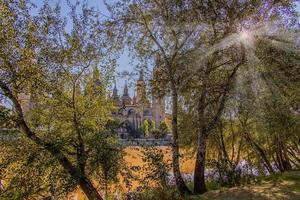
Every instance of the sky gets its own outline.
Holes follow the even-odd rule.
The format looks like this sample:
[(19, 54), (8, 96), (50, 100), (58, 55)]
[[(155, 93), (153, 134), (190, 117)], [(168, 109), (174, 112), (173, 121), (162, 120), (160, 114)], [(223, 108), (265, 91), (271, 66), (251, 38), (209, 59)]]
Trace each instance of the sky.
[[(130, 61), (131, 61), (128, 55), (129, 54), (128, 50), (124, 50), (124, 52), (118, 60), (117, 63), (118, 65), (116, 69), (117, 72), (128, 71), (130, 71), (129, 72), (134, 70), (134, 65), (133, 67)], [(107, 16), (109, 14), (104, 4), (104, 0), (88, 0), (88, 4), (91, 6), (95, 7), (97, 9), (103, 14)], [(119, 95), (123, 93), (123, 90), (126, 79), (124, 78), (118, 78), (117, 81), (117, 87), (119, 91)], [(60, 2), (62, 10), (68, 10), (67, 3), (66, 5), (66, 0), (49, 0), (49, 2), (53, 2), (54, 5), (56, 2)], [(32, 4), (33, 3), (39, 7), (43, 4), (43, 0), (31, 0)], [(133, 93), (134, 89), (132, 86), (130, 89), (130, 95), (133, 96)], [(300, 14), (300, 3), (297, 3), (297, 10)], [(108, 4), (114, 0), (107, 0)], [(31, 12), (36, 13), (37, 11), (36, 9)], [(64, 12), (63, 15), (67, 15), (68, 12)], [(75, 0), (70, 0), (70, 2), (74, 1)]]
[[(124, 52), (117, 61), (117, 65), (116, 72), (128, 71), (130, 72), (134, 70), (134, 66), (130, 63), (131, 59), (130, 59), (128, 54), (130, 53), (125, 48)], [(88, 4), (92, 7), (94, 7), (99, 10), (102, 14), (107, 15), (109, 15), (108, 11), (107, 11), (103, 0), (88, 0)], [(119, 95), (123, 94), (123, 90), (126, 80), (127, 82), (126, 78), (117, 78), (117, 86), (119, 94)], [(68, 10), (68, 7), (66, 3), (66, 0), (49, 0), (50, 3), (54, 5), (56, 2), (60, 2), (62, 11), (67, 10)], [(38, 8), (42, 6), (43, 4), (43, 0), (32, 0), (30, 1), (38, 7), (31, 12), (35, 15), (38, 11)], [(131, 97), (134, 95), (134, 89), (132, 83), (131, 85), (129, 84), (130, 87), (129, 90)], [(64, 12), (63, 15), (66, 16), (68, 12)], [(108, 4), (111, 0), (107, 0)], [(69, 1), (72, 2), (72, 0)]]

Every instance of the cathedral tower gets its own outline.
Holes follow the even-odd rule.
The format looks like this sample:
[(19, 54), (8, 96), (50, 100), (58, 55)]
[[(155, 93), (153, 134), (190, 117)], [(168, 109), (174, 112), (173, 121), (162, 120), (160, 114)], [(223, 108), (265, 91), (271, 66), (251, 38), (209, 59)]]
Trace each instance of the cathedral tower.
[(155, 97), (153, 94), (152, 99), (152, 110), (153, 120), (155, 123), (155, 128), (158, 128), (161, 122), (164, 122), (165, 118), (165, 99), (162, 97)]
[[(155, 127), (158, 128), (160, 124), (160, 123), (164, 122), (165, 118), (165, 99), (163, 94), (162, 93), (160, 88), (153, 85), (152, 86), (152, 107), (153, 119), (155, 123)], [(161, 76), (160, 61), (160, 56), (161, 55), (157, 54), (155, 62), (156, 62), (155, 66), (153, 70), (153, 77), (158, 76), (158, 77)]]
[(115, 80), (115, 82), (113, 92), (112, 97), (114, 101), (115, 101), (117, 105), (121, 105), (122, 103), (120, 100), (118, 93), (116, 82)]
[(116, 84), (116, 80), (115, 82), (113, 92), (113, 98), (118, 98), (118, 92)]
[(130, 105), (132, 100), (131, 99), (128, 92), (127, 80), (125, 83), (123, 95), (121, 99), (122, 99), (123, 106), (124, 105)]
[(140, 70), (139, 75), (139, 79), (138, 79), (136, 87), (137, 93), (136, 99), (137, 103), (145, 103), (146, 97), (145, 83), (144, 78), (143, 70)]

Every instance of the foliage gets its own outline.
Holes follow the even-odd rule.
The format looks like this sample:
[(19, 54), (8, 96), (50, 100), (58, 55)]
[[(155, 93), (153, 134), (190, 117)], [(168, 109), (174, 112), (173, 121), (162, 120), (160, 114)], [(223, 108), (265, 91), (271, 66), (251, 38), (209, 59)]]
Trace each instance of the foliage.
[(152, 134), (155, 138), (159, 139), (157, 138), (165, 138), (170, 131), (166, 123), (165, 122), (161, 122), (158, 128), (159, 129), (154, 129), (152, 132)]
[(0, 179), (3, 180), (4, 186), (4, 190), (0, 192), (1, 199), (39, 199), (45, 197), (52, 196), (58, 198), (62, 198), (75, 189), (76, 183), (51, 155), (43, 149), (23, 138), (19, 138), (19, 139), (9, 143), (5, 142), (1, 142), (1, 158), (0, 163), (1, 175)]
[(149, 132), (152, 133), (153, 131), (154, 129), (155, 131), (155, 121), (151, 120), (149, 120)]
[[(112, 119), (111, 114), (114, 109), (113, 103), (108, 97), (108, 89), (115, 64), (114, 58), (118, 53), (111, 54), (111, 41), (108, 35), (102, 31), (98, 12), (93, 8), (88, 7), (87, 2), (73, 4), (68, 2), (69, 20), (62, 16), (61, 9), (59, 4), (52, 5), (46, 0), (37, 14), (33, 15), (30, 11), (34, 6), (28, 1), (0, 1), (0, 13), (5, 13), (5, 17), (1, 15), (0, 32), (0, 90), (1, 100), (4, 95), (8, 103), (4, 105), (11, 115), (4, 115), (7, 121), (12, 120), (13, 128), (17, 128), (22, 134), (17, 141), (7, 141), (1, 144), (1, 172), (5, 183), (4, 192), (0, 196), (7, 199), (39, 199), (44, 197), (65, 195), (78, 185), (89, 199), (102, 199), (96, 188), (92, 183), (95, 173), (101, 174), (106, 185), (116, 178), (122, 158), (118, 144), (107, 128), (108, 121)], [(107, 151), (110, 147), (118, 149), (118, 151)], [(98, 183), (101, 187), (103, 182)], [(7, 159), (8, 154), (11, 159)], [(17, 148), (13, 148), (16, 144)]]
[(164, 150), (158, 147), (154, 146), (146, 146), (141, 150), (142, 154), (142, 158), (144, 163), (145, 163), (143, 167), (142, 166), (143, 173), (145, 176), (142, 181), (144, 186), (148, 187), (152, 185), (153, 186), (154, 185), (163, 189), (163, 188), (167, 187), (168, 183), (168, 175), (171, 167), (170, 162), (169, 160), (166, 160)]
[(87, 165), (89, 168), (89, 175), (94, 178), (101, 181), (100, 188), (105, 191), (106, 195), (108, 193), (109, 185), (119, 182), (119, 175), (121, 171), (125, 169), (126, 164), (123, 159), (124, 154), (121, 146), (119, 143), (118, 136), (108, 131), (106, 132), (101, 132), (90, 136), (90, 138), (87, 138), (87, 145), (93, 147), (91, 155), (94, 155), (88, 159)]
[(159, 128), (158, 128), (161, 133), (161, 136), (164, 137), (168, 134), (170, 130), (169, 129), (166, 123), (165, 122), (161, 122), (159, 126)]
[(227, 163), (227, 164), (212, 159), (207, 161), (207, 165), (209, 169), (215, 172), (215, 175), (217, 175), (217, 178), (212, 181), (214, 181), (218, 182), (221, 186), (235, 186), (240, 184), (242, 176), (241, 171), (238, 167)]
[[(132, 175), (123, 160), (122, 148), (117, 139), (115, 131), (119, 124), (111, 115), (116, 109), (109, 97), (108, 91), (116, 64), (117, 49), (126, 45), (133, 57), (137, 58), (140, 66), (153, 68), (152, 89), (157, 97), (172, 97), (172, 166), (178, 191), (182, 195), (190, 192), (181, 175), (179, 145), (192, 148), (196, 156), (194, 175), (194, 193), (206, 193), (205, 177), (206, 167), (213, 168), (218, 174), (218, 184), (232, 186), (241, 183), (240, 163), (247, 162), (247, 175), (272, 174), (300, 168), (299, 149), (300, 108), (299, 17), (295, 9), (295, 1), (224, 1), (120, 0), (106, 5), (111, 17), (102, 21), (99, 12), (89, 7), (87, 1), (73, 3), (68, 1), (69, 17), (64, 19), (59, 3), (53, 6), (46, 0), (36, 15), (30, 11), (35, 7), (29, 1), (1, 0), (0, 5), (0, 122), (1, 134), (7, 134), (9, 140), (0, 140), (0, 180), (4, 180), (4, 190), (0, 194), (2, 199), (36, 199), (54, 197), (61, 198), (78, 186), (83, 190), (89, 199), (102, 199), (97, 189), (104, 189), (108, 194), (108, 186), (118, 180), (120, 174)], [(143, 149), (146, 176), (143, 183), (146, 187), (138, 194), (140, 199), (176, 199), (178, 194), (166, 186), (166, 178), (171, 166), (164, 159), (164, 153), (159, 148), (150, 147)], [(144, 119), (141, 130), (146, 138), (151, 132), (156, 138), (163, 138), (168, 132), (166, 124), (161, 124), (156, 131), (154, 123)], [(101, 181), (93, 185), (94, 177)], [(128, 131), (133, 128), (124, 122)], [(151, 189), (152, 181), (156, 187)], [(133, 186), (126, 180), (128, 187)], [(16, 132), (19, 137), (12, 137)]]
[[(188, 190), (181, 177), (179, 165), (178, 134), (177, 120), (184, 123), (179, 126), (183, 140), (188, 139), (189, 141), (180, 143), (192, 144), (196, 148), (197, 154), (195, 170), (195, 179), (194, 192), (203, 194), (206, 190), (204, 179), (205, 160), (207, 143), (219, 123), (230, 99), (234, 96), (235, 87), (246, 78), (245, 74), (252, 74), (254, 78), (259, 73), (263, 76), (269, 72), (266, 62), (270, 55), (274, 55), (274, 48), (290, 50), (288, 43), (295, 43), (300, 38), (292, 36), (287, 40), (279, 34), (285, 35), (285, 31), (297, 27), (298, 17), (295, 11), (295, 1), (277, 1), (273, 3), (266, 1), (237, 1), (233, 2), (215, 1), (187, 1), (126, 1), (121, 0), (108, 6), (112, 15), (111, 24), (113, 29), (123, 35), (127, 44), (132, 51), (145, 65), (149, 65), (149, 59), (154, 66), (152, 85), (159, 96), (170, 95), (172, 99), (173, 168), (175, 172), (178, 187), (183, 195)], [(264, 145), (260, 145), (252, 139), (257, 132), (252, 130), (250, 134), (243, 130), (242, 138), (254, 149), (270, 172), (273, 171), (270, 163), (267, 158), (269, 153), (264, 150)], [(229, 161), (224, 140), (222, 146), (223, 156)], [(267, 43), (274, 47), (267, 53), (263, 50)], [(270, 30), (275, 29), (279, 31), (278, 35)], [(291, 44), (293, 53), (298, 51)], [(240, 160), (234, 154), (232, 159)], [(279, 61), (279, 65), (283, 66), (284, 61)], [(297, 64), (293, 61), (293, 71)], [(179, 116), (178, 111), (185, 113)], [(255, 67), (255, 72), (249, 70)], [(241, 145), (238, 151), (240, 156)], [(291, 30), (292, 34), (298, 32)], [(278, 56), (270, 56), (274, 58)]]
[(148, 120), (144, 120), (142, 124), (142, 131), (144, 135), (144, 137), (147, 137), (149, 134), (149, 124)]
[(152, 133), (151, 133), (154, 137), (154, 138), (158, 139), (161, 138), (161, 132), (157, 129), (152, 130)]

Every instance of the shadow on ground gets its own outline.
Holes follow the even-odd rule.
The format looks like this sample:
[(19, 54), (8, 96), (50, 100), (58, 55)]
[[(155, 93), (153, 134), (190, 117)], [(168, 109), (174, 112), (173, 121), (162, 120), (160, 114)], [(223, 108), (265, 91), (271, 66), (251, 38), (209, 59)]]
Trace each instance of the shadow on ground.
[(269, 177), (263, 180), (259, 183), (245, 186), (241, 187), (229, 188), (223, 188), (219, 190), (207, 192), (205, 195), (189, 198), (189, 200), (214, 200), (212, 199), (219, 200), (300, 200), (300, 171), (294, 171), (271, 177)]

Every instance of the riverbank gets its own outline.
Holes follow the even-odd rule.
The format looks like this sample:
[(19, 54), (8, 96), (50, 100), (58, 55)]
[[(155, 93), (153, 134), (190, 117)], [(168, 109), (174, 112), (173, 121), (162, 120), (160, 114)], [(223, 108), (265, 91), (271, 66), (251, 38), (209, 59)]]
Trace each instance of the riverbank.
[[(256, 177), (250, 184), (237, 187), (229, 188), (225, 187), (221, 188), (216, 187), (212, 187), (208, 184), (209, 191), (203, 195), (193, 196), (187, 197), (185, 200), (229, 200), (279, 200), (293, 200), (300, 199), (300, 171), (292, 171), (281, 174), (276, 174), (271, 176), (261, 177)], [(142, 167), (144, 163), (142, 159), (141, 147), (126, 147), (125, 150), (126, 155), (124, 159), (128, 164)], [(181, 157), (181, 172), (184, 174), (188, 174), (193, 172), (195, 162), (193, 158), (189, 157), (190, 153), (185, 151), (181, 150), (183, 157)], [(171, 147), (160, 147), (164, 150), (165, 159), (167, 160), (171, 159)], [(84, 200), (83, 194), (77, 195), (77, 200)], [(133, 184), (133, 188), (137, 187), (139, 183), (135, 182)], [(68, 198), (71, 199), (76, 199), (74, 198)], [(167, 193), (169, 192), (165, 191)]]
[(195, 196), (186, 198), (186, 200), (254, 200), (252, 199), (259, 200), (295, 200), (300, 199), (300, 171), (291, 171), (280, 174), (276, 174), (271, 176), (265, 177), (260, 177), (254, 182), (248, 185), (243, 186), (239, 187), (227, 188), (222, 188), (218, 190), (212, 190), (203, 195)]

